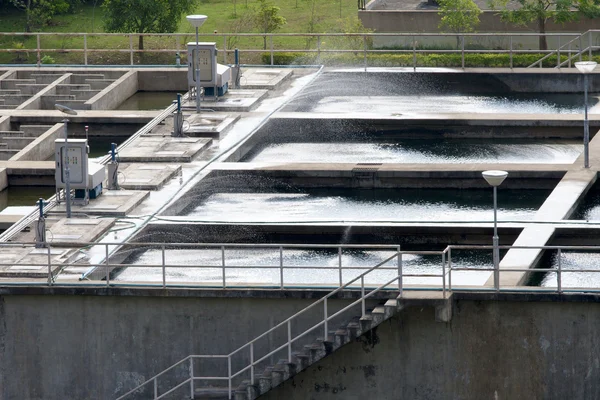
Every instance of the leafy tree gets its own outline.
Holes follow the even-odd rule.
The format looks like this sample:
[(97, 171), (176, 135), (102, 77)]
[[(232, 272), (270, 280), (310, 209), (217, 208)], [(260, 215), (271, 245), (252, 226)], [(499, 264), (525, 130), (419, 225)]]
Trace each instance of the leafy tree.
[[(271, 33), (276, 31), (286, 24), (286, 19), (279, 15), (280, 8), (264, 0), (258, 0), (258, 8), (256, 14), (256, 24), (260, 31), (264, 33)], [(263, 38), (265, 51), (267, 45), (266, 36)]]
[(49, 24), (53, 17), (57, 14), (65, 13), (72, 9), (75, 2), (67, 0), (9, 0), (13, 5), (26, 13), (26, 20), (25, 31), (30, 32), (32, 27), (37, 27)]
[[(107, 32), (162, 33), (173, 32), (176, 30), (183, 15), (191, 11), (194, 0), (104, 0), (103, 7), (105, 11), (104, 16), (104, 24)], [(139, 36), (138, 43), (138, 48), (142, 51), (144, 47), (143, 36)]]
[[(473, 0), (438, 0), (439, 8), (438, 16), (440, 15), (441, 19), (438, 27), (442, 30), (446, 30), (457, 33), (473, 32), (475, 28), (479, 23), (479, 16), (482, 12)], [(459, 42), (460, 38), (457, 34), (457, 49), (459, 46)]]
[[(500, 9), (501, 20), (521, 25), (527, 25), (533, 22), (537, 23), (537, 32), (544, 34), (546, 31), (546, 23), (550, 20), (556, 23), (564, 24), (566, 22), (577, 21), (582, 15), (590, 18), (594, 18), (600, 16), (600, 8), (599, 3), (595, 0), (491, 0), (490, 5), (492, 9)], [(547, 49), (547, 43), (545, 35), (539, 36), (539, 47), (542, 51)], [(513, 8), (516, 4), (517, 8)]]

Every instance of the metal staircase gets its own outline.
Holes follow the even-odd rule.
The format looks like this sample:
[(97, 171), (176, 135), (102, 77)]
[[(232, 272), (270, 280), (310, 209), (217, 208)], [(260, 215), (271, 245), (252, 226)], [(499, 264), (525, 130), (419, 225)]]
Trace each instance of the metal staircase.
[[(588, 61), (592, 59), (593, 51), (600, 47), (594, 44), (594, 35), (600, 34), (600, 30), (589, 30), (561, 45), (559, 36), (559, 43), (556, 49), (549, 52), (537, 61), (528, 66), (527, 68), (532, 68), (536, 67), (543, 68), (543, 63), (551, 57), (556, 55), (556, 65), (553, 67), (559, 69), (564, 67), (571, 68), (574, 61), (582, 61), (583, 58), (587, 56)], [(568, 57), (564, 60), (560, 57), (565, 56)]]
[[(403, 277), (425, 276), (441, 278), (443, 283), (439, 292), (433, 294), (438, 299), (431, 299), (432, 293), (427, 293), (428, 302), (443, 310), (441, 319), (449, 318), (448, 304), (450, 295), (446, 288), (446, 265), (444, 260), (441, 274), (402, 274), (402, 252), (398, 251), (389, 257), (307, 307), (230, 353), (223, 355), (190, 355), (121, 396), (116, 400), (135, 399), (221, 399), (252, 400), (267, 392), (328, 355), (361, 336), (367, 334), (383, 322), (389, 319), (407, 305), (423, 299), (418, 296), (407, 298), (403, 292)], [(376, 287), (365, 287), (365, 278), (397, 258), (398, 272), (395, 277)], [(348, 290), (360, 291), (360, 297), (338, 311), (329, 312), (329, 300), (338, 297)], [(256, 342), (282, 332), (285, 339), (283, 344), (269, 346), (270, 350), (265, 355), (256, 355)], [(302, 329), (293, 331), (291, 327), (298, 328), (301, 319), (306, 319), (309, 312), (314, 313), (316, 307), (323, 309), (323, 317), (316, 323)], [(226, 363), (226, 368), (211, 368), (207, 366), (217, 362)], [(367, 308), (374, 300), (377, 293), (379, 300), (373, 309)], [(195, 373), (199, 369), (210, 371), (209, 376)], [(180, 373), (178, 379), (168, 375), (178, 369)], [(338, 320), (338, 326), (332, 328), (334, 320)], [(237, 361), (241, 358), (245, 361), (241, 364)], [(321, 335), (315, 339), (312, 335)]]

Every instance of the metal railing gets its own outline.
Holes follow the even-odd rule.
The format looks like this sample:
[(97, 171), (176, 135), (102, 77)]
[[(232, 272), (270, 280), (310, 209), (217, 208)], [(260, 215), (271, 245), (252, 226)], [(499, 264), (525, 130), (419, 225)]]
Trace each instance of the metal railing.
[[(368, 56), (374, 54), (412, 54), (412, 68), (418, 67), (418, 54), (460, 54), (462, 69), (466, 66), (465, 56), (469, 54), (508, 54), (509, 58), (506, 67), (513, 68), (513, 56), (519, 54), (546, 54), (532, 66), (541, 65), (544, 60), (560, 52), (566, 46), (560, 44), (561, 38), (566, 37), (574, 44), (586, 33), (468, 33), (460, 34), (438, 33), (252, 33), (223, 33), (203, 35), (201, 39), (215, 41), (221, 47), (219, 51), (223, 63), (227, 64), (234, 50), (239, 47), (241, 55), (268, 54), (271, 66), (275, 64), (275, 54), (280, 53), (291, 53), (314, 54), (317, 61), (321, 61), (321, 56), (329, 54), (354, 54), (357, 61), (362, 54), (362, 63), (366, 69), (369, 65)], [(83, 61), (72, 65), (90, 65), (90, 56), (111, 53), (128, 55), (129, 66), (136, 65), (135, 55), (146, 54), (170, 54), (174, 63), (176, 54), (187, 54), (183, 43), (193, 36), (188, 33), (147, 33), (143, 34), (129, 33), (12, 33), (0, 32), (0, 40), (4, 37), (21, 38), (35, 38), (35, 45), (28, 48), (0, 48), (0, 54), (5, 53), (19, 55), (35, 53), (36, 65), (41, 66), (43, 53), (60, 54), (82, 54)], [(548, 50), (522, 49), (521, 42), (525, 40), (534, 40), (542, 36), (558, 40), (558, 48)], [(160, 42), (153, 48), (138, 49), (134, 47), (134, 40), (140, 37), (165, 38), (169, 43)], [(373, 39), (386, 40), (395, 38), (403, 40), (405, 44), (399, 48), (377, 49), (372, 46)], [(89, 44), (92, 38), (115, 37), (125, 39), (121, 45), (110, 45), (103, 41), (99, 41), (91, 48)], [(47, 38), (64, 38), (60, 48), (42, 47), (42, 41)], [(489, 48), (469, 48), (469, 40), (473, 42), (489, 40), (495, 41)], [(456, 41), (456, 48), (449, 48), (448, 44), (439, 47), (435, 42), (444, 41)], [(331, 48), (324, 43), (338, 40), (346, 41)], [(66, 40), (79, 41), (79, 46), (67, 47)], [(259, 43), (264, 40), (269, 43), (267, 48), (261, 48)], [(299, 39), (295, 46), (291, 38)], [(423, 45), (428, 40), (432, 41), (431, 45)], [(591, 54), (592, 46), (588, 48)]]
[[(529, 68), (538, 67), (543, 68), (543, 62), (547, 60), (552, 56), (556, 56), (556, 65), (553, 67), (559, 69), (565, 66), (571, 68), (573, 60), (582, 61), (583, 57), (587, 56), (588, 61), (592, 60), (593, 51), (600, 49), (600, 47), (594, 43), (598, 41), (597, 35), (600, 30), (589, 30), (561, 45), (559, 36), (558, 41), (559, 39), (558, 47), (544, 56), (539, 60), (527, 67)], [(567, 57), (564, 61), (562, 58), (563, 55)], [(593, 38), (595, 34), (597, 38)]]

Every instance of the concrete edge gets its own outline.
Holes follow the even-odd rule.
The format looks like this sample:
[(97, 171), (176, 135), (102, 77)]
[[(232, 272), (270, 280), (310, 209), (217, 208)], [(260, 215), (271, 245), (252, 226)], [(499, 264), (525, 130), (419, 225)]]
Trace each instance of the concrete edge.
[(138, 91), (138, 72), (135, 70), (130, 70), (112, 83), (100, 92), (84, 103), (91, 110), (109, 110), (117, 108), (122, 102), (134, 94)]
[(42, 96), (46, 95), (56, 90), (56, 86), (63, 83), (71, 77), (72, 73), (65, 73), (44, 88), (29, 99), (24, 102), (17, 107), (16, 110), (31, 109), (41, 109), (41, 100)]
[[(54, 143), (61, 133), (61, 129), (64, 125), (62, 123), (58, 123), (38, 137), (32, 142), (21, 150), (19, 152), (9, 159), (9, 161), (37, 161), (48, 158), (43, 155), (32, 153), (39, 153), (40, 150), (50, 154), (54, 153)], [(45, 151), (44, 149), (49, 149)]]

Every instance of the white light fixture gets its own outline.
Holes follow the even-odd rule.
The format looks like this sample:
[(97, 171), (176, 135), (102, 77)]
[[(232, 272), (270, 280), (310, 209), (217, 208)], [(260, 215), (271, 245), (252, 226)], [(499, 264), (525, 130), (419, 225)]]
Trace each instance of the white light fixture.
[(591, 61), (583, 61), (579, 62), (574, 62), (575, 66), (580, 72), (585, 73), (589, 73), (593, 72), (597, 65), (597, 62)]
[(186, 18), (191, 25), (195, 27), (196, 37), (196, 69), (195, 73), (196, 81), (196, 113), (200, 114), (200, 95), (201, 91), (200, 78), (200, 62), (199, 47), (198, 28), (204, 24), (208, 17), (205, 15), (188, 15)]
[[(62, 159), (63, 174), (65, 181), (65, 194), (66, 208), (67, 218), (71, 218), (71, 209), (70, 186), (70, 171), (68, 163), (68, 130), (67, 125), (69, 121), (66, 117), (63, 121), (64, 126), (64, 130), (65, 146), (63, 152), (63, 161)], [(55, 104), (55, 109), (64, 113), (68, 115), (77, 115), (76, 111), (66, 106), (59, 104)]]
[(484, 171), (482, 174), (484, 178), (490, 186), (496, 187), (500, 185), (504, 181), (508, 174), (506, 171), (494, 170), (490, 170), (488, 171)]

